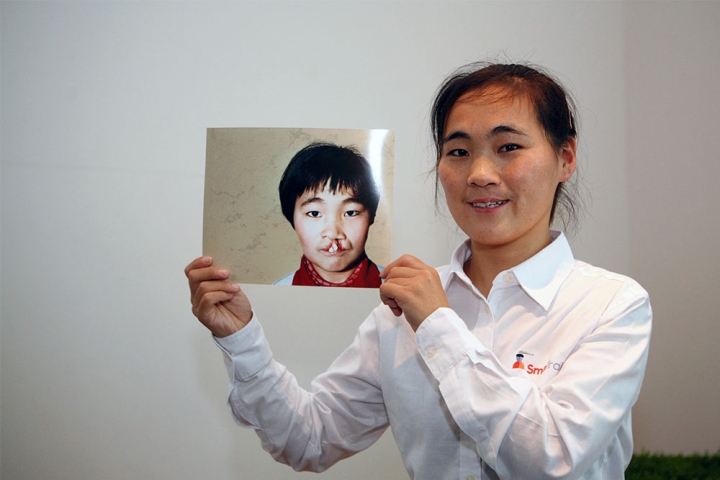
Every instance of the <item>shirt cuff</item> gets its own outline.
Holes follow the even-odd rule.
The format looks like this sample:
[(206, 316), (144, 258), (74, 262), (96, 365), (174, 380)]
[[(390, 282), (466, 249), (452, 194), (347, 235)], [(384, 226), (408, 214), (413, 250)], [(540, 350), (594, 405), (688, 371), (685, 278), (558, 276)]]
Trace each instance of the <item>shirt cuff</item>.
[(426, 364), (438, 381), (456, 362), (470, 351), (481, 353), (487, 350), (469, 330), (463, 320), (451, 308), (439, 308), (424, 320), (416, 332), (416, 345)]
[(212, 337), (223, 353), (226, 366), (231, 379), (245, 381), (255, 375), (272, 360), (272, 352), (266, 340), (263, 329), (255, 314), (252, 320), (243, 328), (233, 334), (222, 338)]

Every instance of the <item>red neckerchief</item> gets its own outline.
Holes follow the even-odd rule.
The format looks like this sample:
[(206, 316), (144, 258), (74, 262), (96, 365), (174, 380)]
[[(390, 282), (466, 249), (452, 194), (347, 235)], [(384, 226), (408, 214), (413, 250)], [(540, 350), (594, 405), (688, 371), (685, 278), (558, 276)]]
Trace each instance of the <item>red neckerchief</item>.
[(375, 264), (366, 257), (357, 265), (349, 277), (341, 283), (333, 283), (323, 279), (315, 269), (310, 261), (303, 255), (299, 269), (295, 273), (293, 278), (292, 285), (301, 286), (351, 287), (356, 288), (377, 288), (382, 284), (379, 274), (379, 270)]

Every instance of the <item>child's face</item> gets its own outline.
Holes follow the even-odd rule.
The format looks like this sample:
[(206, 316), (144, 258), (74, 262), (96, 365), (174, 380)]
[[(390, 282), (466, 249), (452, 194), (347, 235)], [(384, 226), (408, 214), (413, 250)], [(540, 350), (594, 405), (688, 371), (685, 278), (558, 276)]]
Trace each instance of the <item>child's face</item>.
[(294, 226), (304, 254), (312, 264), (321, 277), (330, 282), (340, 283), (347, 279), (356, 265), (359, 258), (363, 255), (370, 225), (370, 215), (366, 208), (353, 197), (352, 192), (340, 189), (333, 194), (326, 189), (322, 191), (308, 190), (296, 199), (294, 213)]

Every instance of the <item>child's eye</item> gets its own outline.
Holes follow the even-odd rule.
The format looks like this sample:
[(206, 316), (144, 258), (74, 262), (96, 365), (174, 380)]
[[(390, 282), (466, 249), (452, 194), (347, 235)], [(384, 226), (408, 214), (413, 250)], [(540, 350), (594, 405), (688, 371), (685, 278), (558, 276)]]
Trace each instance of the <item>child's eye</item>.
[(321, 215), (319, 211), (310, 211), (306, 212), (306, 215), (312, 218), (317, 218), (321, 217)]
[(360, 211), (358, 210), (348, 210), (350, 211), (346, 211), (344, 215), (347, 217), (352, 217), (356, 216), (360, 214)]
[(499, 152), (508, 152), (516, 150), (522, 147), (516, 144), (507, 144), (500, 147)]

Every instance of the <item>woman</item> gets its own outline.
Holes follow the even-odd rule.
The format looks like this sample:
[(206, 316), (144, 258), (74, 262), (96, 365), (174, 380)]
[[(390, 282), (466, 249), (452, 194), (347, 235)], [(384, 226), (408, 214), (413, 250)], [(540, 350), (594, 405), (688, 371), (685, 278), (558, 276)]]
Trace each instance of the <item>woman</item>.
[(265, 448), (277, 459), (298, 469), (319, 471), (373, 443), (390, 424), (410, 478), (517, 479), (564, 478), (621, 479), (632, 454), (631, 409), (639, 393), (647, 357), (652, 315), (646, 292), (634, 280), (576, 261), (563, 234), (549, 229), (558, 208), (569, 204), (564, 186), (576, 169), (576, 131), (572, 105), (560, 84), (537, 68), (519, 65), (475, 64), (456, 72), (440, 88), (433, 107), (432, 121), (437, 153), (436, 173), (455, 223), (470, 237), (455, 250), (449, 265), (435, 270), (416, 258), (404, 255), (386, 267), (380, 292), (382, 302), (362, 324), (352, 345), (312, 385), (312, 394), (301, 389), (284, 367), (274, 362), (249, 302), (238, 286), (224, 281), (229, 272), (213, 266), (210, 257), (199, 257), (186, 268), (195, 313), (228, 356), (234, 385), (228, 402), (239, 423), (258, 429)]

